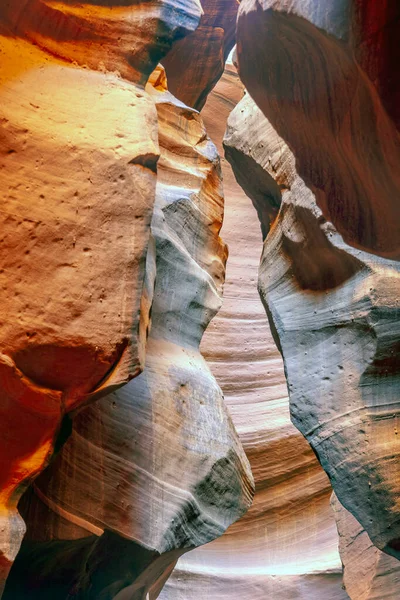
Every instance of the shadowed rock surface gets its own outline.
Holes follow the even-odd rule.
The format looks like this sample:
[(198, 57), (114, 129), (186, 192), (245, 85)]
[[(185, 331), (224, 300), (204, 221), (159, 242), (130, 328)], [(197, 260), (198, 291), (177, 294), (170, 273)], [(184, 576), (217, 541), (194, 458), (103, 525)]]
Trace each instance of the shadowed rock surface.
[(351, 600), (388, 600), (397, 598), (400, 583), (400, 563), (397, 559), (382, 552), (373, 545), (367, 533), (356, 520), (340, 503), (334, 493), (332, 499), (332, 506), (334, 510), (339, 534), (339, 549), (344, 568), (344, 583)]
[[(374, 0), (320, 2), (316, 0), (244, 0), (240, 6), (237, 34), (237, 51), (240, 76), (250, 94), (294, 154), (299, 175), (315, 195), (316, 201), (325, 218), (332, 222), (347, 244), (390, 258), (400, 258), (400, 138), (393, 119), (398, 123), (399, 103), (395, 101), (399, 88), (398, 77), (386, 76), (391, 67), (396, 73), (399, 27), (400, 5), (394, 0), (377, 4)], [(379, 39), (387, 39), (388, 45), (380, 44)], [(393, 54), (390, 49), (396, 45), (397, 49)], [(387, 114), (385, 108), (395, 111)]]
[[(400, 80), (398, 76), (400, 8), (398, 0), (242, 0), (236, 37), (237, 0), (2, 0), (0, 8), (0, 182), (3, 200), (0, 245), (0, 440), (0, 592), (16, 555), (2, 600), (266, 600), (380, 600), (397, 598), (400, 549), (399, 400), (400, 202)], [(201, 343), (204, 331), (221, 306), (227, 248), (219, 237), (224, 207), (219, 157), (197, 111), (204, 107), (205, 126), (220, 149), (227, 116), (241, 99), (230, 118), (225, 148), (241, 190), (223, 160), (228, 209), (224, 229), (231, 251), (223, 308)], [(243, 85), (231, 67), (215, 87), (237, 36), (239, 72), (252, 97), (243, 98)], [(347, 589), (343, 585), (329, 479), (340, 499), (333, 500)], [(256, 273), (264, 239), (259, 284), (264, 310), (256, 291)]]
[[(206, 331), (200, 348), (224, 392), (225, 400), (251, 465), (257, 490), (250, 510), (220, 538), (181, 557), (160, 595), (160, 600), (243, 600), (288, 599), (305, 600), (327, 598), (331, 600), (349, 600), (342, 586), (341, 564), (337, 549), (338, 540), (333, 513), (330, 508), (331, 489), (327, 478), (310, 447), (290, 421), (288, 395), (281, 356), (274, 342), (257, 289), (257, 275), (262, 245), (259, 222), (248, 198), (235, 181), (230, 165), (222, 158), (225, 199), (225, 213), (222, 235), (229, 246), (229, 254), (222, 307)], [(210, 95), (202, 114), (208, 132), (222, 153), (222, 140), (228, 115), (243, 96), (243, 87), (233, 66), (227, 65), (224, 75)], [(250, 169), (249, 179), (258, 190), (260, 183)], [(252, 143), (256, 144), (257, 132), (252, 130)]]
[[(400, 407), (398, 398), (399, 380), (398, 356), (400, 277), (398, 263), (347, 246), (332, 224), (325, 220), (312, 194), (297, 173), (293, 154), (248, 95), (231, 114), (224, 143), (234, 171), (242, 153), (264, 168), (271, 177), (271, 193), (265, 192), (265, 203), (279, 186), (283, 189), (281, 206), (274, 220), (263, 222), (264, 229), (269, 232), (265, 240), (259, 275), (259, 290), (267, 311), (275, 337), (283, 356), (288, 384), (292, 421), (310, 443), (324, 468), (341, 503), (357, 518), (377, 547), (394, 556), (399, 557), (400, 521), (400, 484), (398, 466), (400, 443), (397, 430)], [(254, 145), (256, 127), (261, 143)], [(259, 186), (256, 185), (256, 202), (259, 197)]]
[(201, 4), (204, 12), (198, 28), (185, 39), (180, 40), (162, 61), (167, 73), (169, 90), (178, 98), (188, 105), (198, 110), (202, 109), (209, 93), (221, 77), (225, 67), (225, 63), (229, 54), (235, 43), (236, 21), (239, 4), (238, 0), (202, 0)]

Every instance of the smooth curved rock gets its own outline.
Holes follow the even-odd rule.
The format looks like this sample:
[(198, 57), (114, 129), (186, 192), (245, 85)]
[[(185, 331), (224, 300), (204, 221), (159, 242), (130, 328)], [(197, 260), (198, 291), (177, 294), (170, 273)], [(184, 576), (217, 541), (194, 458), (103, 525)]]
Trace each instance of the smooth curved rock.
[(200, 17), (200, 6), (193, 0), (185, 0), (178, 9), (168, 1), (140, 4), (105, 2), (99, 4), (34, 0), (14, 1), (4, 0), (0, 8), (0, 157), (2, 204), (1, 221), (0, 296), (3, 317), (0, 326), (0, 589), (4, 581), (25, 530), (16, 510), (17, 501), (30, 481), (41, 471), (50, 458), (66, 412), (127, 382), (142, 370), (150, 300), (144, 292), (145, 262), (155, 195), (156, 165), (159, 156), (156, 109), (142, 85), (176, 38), (194, 29)]
[[(253, 481), (248, 463), (224, 404), (222, 393), (199, 351), (199, 344), (205, 328), (220, 306), (227, 248), (219, 237), (223, 213), (223, 198), (218, 152), (206, 134), (200, 116), (166, 92), (164, 72), (159, 69), (151, 76), (154, 88), (146, 87), (157, 105), (161, 154), (158, 166), (157, 195), (151, 227), (156, 251), (156, 280), (152, 313), (152, 325), (146, 351), (146, 367), (143, 373), (122, 389), (91, 405), (74, 417), (72, 433), (59, 457), (35, 484), (36, 498), (31, 498), (25, 508), (28, 532), (19, 563), (12, 572), (7, 598), (27, 593), (26, 580), (41, 581), (40, 596), (61, 581), (57, 597), (66, 597), (65, 575), (57, 564), (68, 551), (76, 555), (89, 532), (101, 537), (86, 540), (92, 545), (91, 555), (80, 554), (70, 576), (68, 592), (86, 598), (155, 598), (179, 554), (217, 538), (249, 508), (253, 493)], [(104, 547), (114, 543), (109, 553), (106, 573), (102, 572)], [(19, 569), (28, 572), (21, 591)], [(43, 553), (48, 553), (44, 568), (39, 566)], [(121, 562), (120, 555), (131, 556)], [(87, 570), (90, 574), (91, 586), (87, 580)], [(48, 571), (49, 562), (52, 566), (51, 576)]]
[[(400, 557), (400, 483), (398, 467), (400, 441), (398, 436), (399, 400), (399, 365), (398, 358), (400, 279), (398, 263), (347, 246), (331, 224), (325, 220), (313, 196), (296, 171), (294, 156), (248, 95), (231, 114), (224, 143), (234, 170), (242, 152), (264, 168), (271, 178), (271, 195), (264, 189), (266, 204), (279, 187), (283, 190), (281, 207), (275, 220), (263, 224), (268, 233), (264, 246), (259, 275), (259, 290), (283, 356), (288, 383), (292, 421), (311, 444), (325, 470), (340, 501), (359, 521), (377, 547), (394, 556)], [(256, 132), (262, 143), (254, 144)]]
[[(3, 0), (0, 10), (1, 34), (10, 39), (17, 36), (46, 51), (48, 66), (56, 57), (68, 63), (104, 73), (108, 72), (122, 76), (126, 80), (144, 85), (157, 64), (167, 53), (173, 44), (197, 28), (201, 15), (200, 0), (152, 0), (141, 3), (134, 0), (84, 0), (80, 3), (76, 0), (21, 0), (17, 2), (13, 0)], [(26, 71), (25, 61), (28, 57), (24, 55), (24, 60), (14, 61)]]
[(334, 493), (331, 502), (334, 510), (339, 534), (339, 549), (344, 568), (344, 582), (347, 592), (352, 600), (390, 600), (397, 598), (400, 585), (400, 564), (397, 559), (382, 552), (373, 545), (367, 533), (356, 520), (340, 503)]
[(186, 38), (179, 41), (162, 61), (166, 70), (169, 90), (178, 98), (188, 105), (198, 110), (202, 109), (210, 92), (222, 76), (227, 58), (235, 43), (236, 21), (239, 4), (238, 0), (201, 0), (202, 7), (204, 12), (198, 28)]
[[(265, 312), (257, 290), (257, 275), (262, 245), (259, 223), (250, 201), (235, 181), (230, 165), (222, 159), (225, 199), (225, 212), (222, 235), (229, 245), (229, 254), (222, 307), (206, 331), (200, 348), (224, 393), (225, 400), (251, 465), (256, 485), (254, 501), (249, 511), (220, 538), (181, 557), (161, 593), (160, 600), (286, 600), (290, 598), (298, 600), (349, 600), (342, 586), (342, 570), (337, 548), (338, 538), (333, 514), (329, 504), (331, 489), (327, 478), (310, 447), (290, 421), (286, 382), (281, 357), (272, 337)], [(227, 65), (224, 75), (210, 95), (202, 114), (209, 134), (222, 152), (222, 140), (228, 115), (243, 95), (243, 87), (234, 68)]]
[[(393, 106), (391, 95), (398, 83), (389, 85), (385, 93), (383, 81), (387, 79), (387, 67), (396, 61), (385, 46), (373, 41), (373, 35), (383, 36), (386, 28), (390, 31), (390, 39), (398, 40), (400, 8), (397, 2), (363, 2), (336, 0), (321, 3), (317, 0), (244, 0), (240, 6), (237, 35), (237, 51), (240, 76), (250, 94), (294, 154), (299, 175), (315, 194), (316, 202), (327, 220), (332, 222), (347, 244), (393, 259), (400, 258), (400, 137), (382, 102), (386, 97)], [(376, 88), (367, 75), (375, 70)]]

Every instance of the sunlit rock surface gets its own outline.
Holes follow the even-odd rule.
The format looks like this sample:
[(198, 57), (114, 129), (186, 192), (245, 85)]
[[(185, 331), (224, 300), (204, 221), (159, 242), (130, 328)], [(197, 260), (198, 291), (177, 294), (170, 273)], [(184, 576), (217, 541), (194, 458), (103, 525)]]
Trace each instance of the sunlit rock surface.
[[(223, 159), (225, 214), (222, 235), (230, 247), (222, 308), (211, 323), (204, 336), (201, 347), (206, 359), (223, 390), (230, 413), (250, 461), (256, 484), (256, 494), (250, 511), (219, 539), (182, 557), (160, 595), (161, 600), (263, 600), (314, 599), (344, 600), (349, 598), (342, 588), (341, 565), (337, 549), (338, 539), (333, 514), (329, 505), (331, 491), (328, 480), (307, 443), (290, 422), (287, 389), (281, 357), (272, 337), (264, 310), (257, 291), (257, 273), (263, 244), (258, 219), (249, 199), (236, 183), (230, 165)], [(243, 88), (233, 67), (228, 66), (202, 112), (207, 130), (222, 152), (222, 141), (228, 116), (243, 94)]]
[(0, 155), (2, 206), (1, 218), (0, 295), (2, 315), (0, 326), (0, 589), (22, 539), (24, 528), (15, 507), (28, 482), (44, 467), (52, 453), (64, 414), (88, 399), (98, 397), (136, 376), (142, 370), (150, 299), (144, 295), (145, 260), (155, 196), (156, 164), (159, 157), (156, 108), (143, 86), (154, 67), (176, 39), (194, 30), (200, 18), (200, 5), (194, 0), (186, 0), (177, 7), (168, 1), (139, 4), (104, 1), (99, 5), (90, 2), (27, 0), (19, 2), (4, 0), (0, 7)]
[(398, 72), (400, 4), (395, 0), (388, 0), (378, 3), (373, 0), (333, 0), (327, 3), (316, 0), (243, 0), (240, 7), (237, 32), (237, 45), (240, 76), (250, 94), (294, 154), (299, 175), (314, 193), (316, 202), (326, 219), (332, 222), (347, 244), (390, 258), (400, 259), (400, 139), (395, 124), (399, 122), (399, 83)]
[(339, 549), (344, 568), (344, 581), (347, 593), (352, 600), (391, 600), (397, 598), (400, 587), (400, 563), (397, 559), (382, 552), (373, 545), (367, 533), (356, 520), (340, 503), (334, 493), (332, 499), (332, 504), (335, 514), (339, 535)]
[[(161, 155), (158, 165), (156, 200), (151, 228), (155, 244), (155, 265), (148, 259), (147, 270), (156, 280), (152, 310), (152, 326), (146, 350), (146, 366), (144, 372), (120, 390), (93, 404), (74, 417), (73, 430), (58, 459), (36, 482), (32, 497), (27, 499), (24, 512), (28, 526), (27, 538), (12, 573), (7, 598), (24, 590), (27, 598), (40, 597), (49, 590), (61, 598), (78, 593), (79, 598), (145, 598), (148, 593), (154, 599), (180, 553), (217, 538), (251, 506), (253, 482), (248, 462), (226, 410), (222, 393), (199, 351), (199, 344), (205, 328), (220, 306), (227, 248), (219, 236), (223, 212), (223, 200), (219, 158), (216, 148), (207, 136), (201, 118), (166, 91), (164, 72), (158, 68), (147, 88), (157, 106)], [(63, 572), (63, 556), (72, 553), (73, 561), (69, 580)], [(82, 537), (90, 535), (91, 553), (89, 559), (81, 554)], [(112, 546), (105, 565), (103, 555), (107, 544)], [(41, 581), (37, 596), (27, 591)]]
[[(400, 482), (398, 465), (400, 450), (398, 423), (400, 408), (398, 395), (399, 383), (400, 275), (398, 263), (349, 247), (322, 214), (311, 191), (297, 173), (293, 154), (248, 95), (230, 115), (225, 141), (227, 156), (241, 179), (243, 175), (241, 155), (262, 167), (271, 177), (271, 187), (261, 187), (266, 204), (282, 202), (277, 216), (271, 222), (269, 210), (263, 228), (267, 233), (259, 273), (259, 289), (283, 356), (288, 383), (292, 421), (311, 444), (325, 470), (340, 501), (358, 520), (378, 548), (398, 557), (400, 545)], [(256, 186), (256, 206), (260, 189)], [(248, 191), (255, 184), (248, 181)]]
[[(259, 287), (271, 323), (272, 335), (254, 289), (261, 241), (256, 213), (224, 164), (229, 211), (225, 227), (232, 252), (223, 311), (204, 340), (203, 351), (224, 392), (255, 475), (256, 497), (250, 512), (218, 540), (181, 558), (172, 579), (162, 589), (180, 555), (221, 535), (250, 505), (254, 485), (247, 460), (217, 384), (198, 349), (202, 334), (220, 305), (226, 249), (219, 237), (223, 205), (218, 156), (197, 112), (218, 80), (235, 39), (237, 0), (152, 0), (142, 3), (131, 0), (2, 0), (0, 10), (0, 166), (3, 197), (0, 260), (0, 389), (0, 593), (26, 528), (16, 509), (19, 497), (56, 453), (58, 457), (19, 503), (29, 528), (2, 599), (136, 600), (257, 599), (345, 599), (328, 481), (310, 448), (290, 423), (285, 377), (277, 347), (282, 351), (290, 389), (292, 420), (311, 443), (345, 508), (335, 503), (347, 588), (352, 599), (397, 597), (396, 560), (372, 546), (398, 557), (400, 550), (398, 455), (399, 256), (399, 79), (397, 75), (400, 5), (395, 1), (242, 0), (239, 19), (238, 58), (241, 76), (264, 115), (248, 97), (232, 114), (226, 148), (237, 179), (257, 210), (265, 243)], [(220, 143), (227, 116), (242, 95), (242, 86), (230, 70), (211, 97), (204, 113), (212, 135)], [(145, 84), (160, 59), (165, 64), (176, 99), (166, 92), (164, 73), (157, 68), (146, 91)]]
[(190, 106), (200, 110), (204, 105), (210, 92), (220, 78), (224, 70), (227, 58), (235, 43), (236, 21), (239, 4), (238, 0), (201, 0), (203, 12), (199, 27), (186, 38), (179, 41), (162, 61), (167, 73), (169, 90), (178, 98)]

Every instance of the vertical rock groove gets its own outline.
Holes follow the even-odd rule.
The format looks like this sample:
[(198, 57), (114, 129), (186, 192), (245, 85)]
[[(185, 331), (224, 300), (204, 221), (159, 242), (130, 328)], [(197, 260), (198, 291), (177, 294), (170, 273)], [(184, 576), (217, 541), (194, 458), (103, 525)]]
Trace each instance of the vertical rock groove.
[[(337, 550), (338, 542), (334, 518), (329, 505), (331, 491), (329, 482), (308, 444), (290, 422), (287, 390), (282, 361), (273, 339), (257, 289), (257, 274), (262, 246), (260, 227), (249, 200), (235, 181), (229, 163), (222, 159), (225, 196), (225, 215), (222, 234), (229, 246), (229, 255), (222, 307), (204, 335), (201, 348), (224, 393), (226, 402), (251, 465), (255, 480), (256, 490), (253, 505), (243, 518), (231, 526), (221, 538), (182, 557), (160, 595), (160, 600), (243, 600), (328, 598), (332, 600), (344, 600), (349, 597), (342, 588), (341, 564)], [(228, 115), (239, 101), (236, 111), (241, 112), (243, 89), (234, 67), (228, 65), (222, 78), (210, 95), (202, 114), (208, 131), (223, 153), (222, 140)], [(264, 181), (245, 163), (244, 171), (253, 185), (259, 199), (265, 190)], [(248, 133), (250, 145), (257, 146), (259, 130), (251, 128)], [(269, 174), (263, 171), (264, 179), (274, 182)]]

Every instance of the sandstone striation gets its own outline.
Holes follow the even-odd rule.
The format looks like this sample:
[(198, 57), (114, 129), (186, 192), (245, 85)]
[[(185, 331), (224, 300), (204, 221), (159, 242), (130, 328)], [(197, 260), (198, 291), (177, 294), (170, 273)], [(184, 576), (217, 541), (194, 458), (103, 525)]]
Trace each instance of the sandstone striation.
[(176, 43), (172, 49), (162, 61), (167, 73), (169, 90), (178, 98), (188, 105), (199, 110), (203, 108), (208, 95), (220, 78), (224, 70), (227, 58), (235, 43), (236, 23), (237, 13), (239, 4), (238, 0), (201, 0), (203, 14), (198, 28), (190, 35)]
[[(342, 586), (342, 570), (337, 548), (338, 538), (333, 514), (329, 504), (331, 492), (329, 481), (308, 444), (290, 421), (286, 383), (281, 356), (274, 342), (257, 289), (257, 274), (262, 246), (259, 223), (250, 201), (235, 181), (230, 165), (222, 159), (225, 199), (225, 212), (222, 237), (230, 245), (222, 307), (205, 332), (201, 346), (202, 352), (221, 387), (235, 426), (250, 462), (256, 485), (254, 501), (249, 511), (220, 538), (181, 557), (161, 593), (160, 600), (287, 600), (291, 598), (298, 600), (349, 600)], [(243, 96), (243, 87), (233, 66), (227, 65), (224, 75), (210, 95), (202, 114), (209, 134), (222, 152), (222, 140), (228, 115)], [(258, 186), (256, 175), (249, 171), (250, 179)]]
[[(391, 48), (397, 46), (400, 5), (394, 0), (377, 4), (374, 0), (320, 2), (316, 0), (243, 0), (238, 19), (237, 48), (240, 76), (250, 94), (295, 156), (299, 175), (313, 192), (318, 206), (327, 220), (331, 222), (347, 244), (393, 259), (400, 258), (400, 238), (398, 234), (400, 219), (400, 138), (394, 123), (398, 121), (398, 76), (387, 77), (391, 65), (395, 74), (396, 54), (391, 55)], [(384, 38), (388, 44), (379, 43)]]
[(156, 108), (143, 86), (152, 70), (176, 39), (196, 28), (201, 9), (195, 0), (186, 0), (177, 8), (169, 1), (148, 3), (90, 2), (26, 0), (19, 2), (4, 0), (0, 7), (0, 160), (2, 193), (0, 294), (2, 313), (0, 328), (1, 425), (0, 450), (0, 589), (23, 537), (24, 527), (15, 507), (28, 482), (42, 470), (55, 448), (65, 436), (64, 415), (88, 400), (110, 392), (142, 371), (152, 289), (144, 289), (145, 264), (156, 185), (156, 164), (159, 157)]
[[(297, 172), (295, 158), (287, 146), (248, 95), (231, 114), (225, 141), (227, 157), (242, 178), (241, 154), (266, 170), (271, 179), (270, 189), (265, 187), (266, 179), (255, 185), (256, 206), (262, 192), (267, 205), (281, 192), (281, 205), (275, 218), (267, 218), (263, 223), (264, 231), (269, 232), (265, 240), (259, 275), (259, 290), (268, 314), (277, 344), (282, 352), (288, 384), (292, 421), (310, 443), (324, 468), (340, 501), (360, 523), (377, 547), (399, 558), (400, 538), (400, 481), (398, 475), (399, 446), (398, 425), (400, 407), (398, 399), (399, 373), (398, 357), (400, 278), (398, 263), (349, 247), (316, 205), (314, 196)], [(248, 194), (253, 182), (248, 181)]]
[[(135, 599), (156, 598), (179, 554), (217, 538), (250, 507), (253, 491), (253, 481), (248, 463), (224, 404), (222, 393), (199, 351), (199, 344), (205, 328), (220, 306), (227, 250), (219, 235), (223, 213), (223, 201), (219, 157), (215, 147), (207, 136), (200, 116), (167, 92), (164, 72), (158, 68), (146, 89), (157, 106), (161, 155), (158, 164), (156, 199), (151, 229), (155, 244), (155, 265), (148, 259), (147, 270), (155, 276), (152, 323), (146, 350), (145, 371), (123, 388), (85, 408), (74, 417), (72, 433), (59, 456), (35, 484), (33, 494), (25, 500), (24, 513), (28, 526), (27, 538), (11, 574), (5, 598), (58, 597)], [(65, 572), (62, 559), (69, 555), (69, 572)]]
[(352, 600), (391, 600), (397, 597), (400, 584), (400, 564), (397, 559), (382, 552), (373, 545), (367, 533), (356, 520), (340, 503), (334, 493), (332, 499), (332, 504), (335, 514), (339, 535), (339, 549), (344, 568), (344, 582), (347, 592)]
[[(398, 77), (400, 5), (397, 0), (241, 0), (205, 0), (0, 0), (0, 165), (2, 193), (0, 264), (0, 594), (3, 600), (290, 600), (395, 600), (400, 582), (399, 376), (400, 290), (400, 81)], [(222, 311), (202, 338), (221, 305), (228, 248), (220, 237), (224, 206), (219, 150), (230, 110), (224, 146), (236, 178), (225, 160), (222, 165), (228, 198), (224, 234), (231, 247)], [(229, 66), (215, 90), (237, 37), (239, 77)]]

